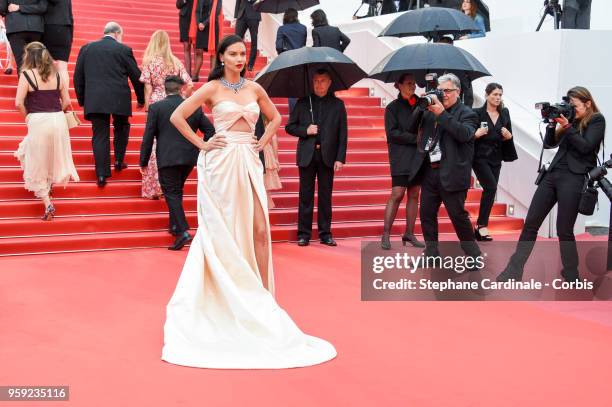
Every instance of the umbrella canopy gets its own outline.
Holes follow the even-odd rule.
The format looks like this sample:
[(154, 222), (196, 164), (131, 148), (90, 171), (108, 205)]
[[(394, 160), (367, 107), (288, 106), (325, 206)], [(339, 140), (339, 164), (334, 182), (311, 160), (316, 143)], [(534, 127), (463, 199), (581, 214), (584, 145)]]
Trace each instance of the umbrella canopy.
[(327, 47), (303, 47), (298, 49), (286, 51), (277, 57), (257, 75), (255, 79), (267, 92), (271, 97), (303, 97), (312, 94), (312, 78), (317, 70), (323, 68), (330, 72), (332, 83), (330, 91), (346, 90), (361, 79), (366, 78), (367, 74), (353, 61), (338, 50)]
[(459, 11), (450, 8), (436, 7), (429, 7), (404, 13), (391, 22), (381, 33), (378, 37), (385, 36), (403, 37), (414, 36), (424, 36), (428, 38), (434, 38), (449, 34), (463, 35), (479, 31), (474, 20)]
[(269, 13), (273, 14), (284, 13), (287, 9), (292, 8), (298, 10), (303, 10), (308, 8), (319, 4), (319, 0), (258, 0), (254, 5), (254, 9), (259, 12), (265, 13)]
[(420, 87), (425, 81), (425, 74), (430, 73), (436, 73), (440, 75), (447, 73), (453, 73), (460, 77), (466, 77), (471, 81), (478, 78), (491, 75), (487, 69), (470, 53), (460, 48), (447, 44), (427, 43), (407, 45), (393, 52), (376, 65), (370, 74), (370, 78), (376, 79), (386, 82), (396, 82), (404, 72), (412, 73)]

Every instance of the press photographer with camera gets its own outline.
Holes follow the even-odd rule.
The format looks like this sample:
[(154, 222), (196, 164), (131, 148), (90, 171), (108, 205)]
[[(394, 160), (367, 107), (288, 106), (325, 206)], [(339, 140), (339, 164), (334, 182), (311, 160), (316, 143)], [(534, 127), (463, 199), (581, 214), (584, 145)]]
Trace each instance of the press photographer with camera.
[(461, 247), (467, 255), (477, 257), (480, 253), (465, 204), (468, 190), (470, 186), (475, 134), (479, 122), (477, 114), (459, 101), (461, 84), (458, 76), (448, 73), (437, 79), (437, 89), (421, 97), (416, 103), (422, 108), (426, 107), (420, 126), (421, 139), (418, 147), (427, 154), (416, 156), (413, 162), (413, 173), (418, 173), (420, 167), (424, 165), (424, 173), (421, 187), (420, 216), (423, 233), (426, 243), (425, 256), (439, 256), (437, 244), (438, 240), (438, 211), (443, 202), (461, 243)]
[(504, 271), (497, 277), (497, 281), (521, 280), (524, 266), (530, 256), (539, 228), (555, 204), (559, 204), (556, 223), (563, 268), (561, 275), (568, 282), (579, 279), (578, 268), (578, 255), (573, 231), (586, 181), (590, 170), (597, 166), (597, 155), (605, 135), (605, 119), (600, 113), (590, 92), (585, 87), (574, 87), (567, 92), (568, 103), (562, 103), (557, 105), (541, 104), (543, 119), (548, 122), (543, 148), (559, 148), (550, 165), (541, 167), (537, 181), (538, 187), (532, 199), (516, 249)]
[(511, 119), (508, 109), (504, 107), (502, 99), (503, 93), (503, 86), (497, 83), (489, 83), (485, 90), (486, 100), (483, 106), (474, 110), (479, 116), (480, 125), (475, 134), (475, 153), (472, 168), (483, 189), (477, 223), (474, 233), (477, 241), (489, 241), (493, 240), (487, 228), (490, 215), (494, 202), (501, 169), (502, 161), (513, 161), (518, 158), (513, 140)]

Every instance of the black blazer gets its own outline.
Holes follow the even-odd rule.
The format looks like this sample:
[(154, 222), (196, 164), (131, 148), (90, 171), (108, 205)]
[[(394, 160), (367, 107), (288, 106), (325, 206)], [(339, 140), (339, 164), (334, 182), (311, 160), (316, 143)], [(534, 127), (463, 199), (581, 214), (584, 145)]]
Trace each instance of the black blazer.
[[(43, 16), (47, 10), (48, 4), (47, 0), (0, 0), (0, 15), (5, 16), (6, 34), (28, 31), (33, 32), (44, 32), (44, 21)], [(8, 4), (15, 4), (20, 6), (20, 10), (16, 12), (8, 12)]]
[[(321, 143), (321, 152), (324, 164), (333, 169), (334, 161), (345, 163), (347, 146), (347, 115), (344, 102), (332, 94), (321, 99), (320, 116), (317, 121)], [(307, 127), (312, 124), (309, 97), (300, 98), (290, 115), (289, 121), (285, 128), (288, 134), (299, 137), (297, 149), (296, 162), (299, 167), (306, 167), (312, 162), (317, 137), (307, 135)]]
[(470, 186), (474, 146), (475, 132), (478, 126), (478, 116), (472, 109), (458, 102), (436, 118), (433, 113), (426, 111), (421, 122), (422, 139), (421, 149), (427, 145), (428, 139), (436, 136), (436, 122), (438, 127), (437, 134), (441, 151), (440, 172), (440, 179), (442, 187), (447, 191), (460, 191), (467, 190)]
[(587, 126), (582, 133), (578, 129), (578, 123), (575, 121), (571, 128), (563, 132), (559, 142), (557, 143), (555, 137), (555, 127), (547, 127), (544, 143), (546, 148), (554, 148), (558, 146), (559, 150), (554, 157), (549, 168), (552, 169), (559, 161), (563, 156), (567, 156), (568, 167), (571, 172), (575, 174), (586, 174), (597, 165), (597, 156), (600, 146), (605, 136), (605, 118), (600, 114), (595, 114)]
[(128, 81), (128, 77), (135, 91), (139, 105), (144, 103), (144, 86), (139, 80), (141, 72), (134, 58), (132, 49), (120, 43), (110, 36), (106, 36), (99, 40), (86, 44), (80, 50), (76, 63), (74, 75), (74, 85), (79, 105), (84, 107), (85, 117), (92, 113), (101, 113), (131, 116), (132, 112), (131, 101), (131, 93)]
[(276, 42), (276, 49), (278, 54), (288, 50), (297, 49), (305, 46), (307, 37), (307, 28), (299, 22), (293, 22), (295, 23), (290, 23), (280, 26), (277, 31)]
[(500, 165), (502, 161), (510, 162), (518, 158), (513, 138), (509, 140), (504, 140), (500, 131), (504, 127), (512, 133), (512, 127), (510, 115), (507, 108), (503, 108), (498, 119), (496, 124), (494, 125), (486, 109), (486, 104), (480, 108), (473, 109), (477, 114), (479, 118), (479, 122), (487, 122), (489, 131), (487, 135), (475, 140), (475, 151), (474, 160), (485, 161), (493, 165)]
[(351, 40), (336, 27), (334, 26), (325, 25), (314, 27), (312, 31), (313, 45), (315, 47), (319, 47), (324, 46), (333, 48), (343, 52), (349, 44)]
[(46, 14), (44, 16), (45, 24), (50, 25), (60, 25), (73, 26), (74, 22), (72, 10), (72, 0), (48, 0), (49, 3)]
[[(164, 99), (151, 105), (148, 112), (147, 121), (140, 152), (140, 167), (147, 167), (151, 155), (154, 139), (157, 139), (156, 154), (158, 169), (172, 166), (185, 165), (195, 166), (200, 150), (184, 137), (170, 121), (170, 116), (183, 101), (182, 95), (169, 95)], [(215, 128), (204, 114), (200, 107), (186, 120), (193, 131), (200, 130), (204, 135), (204, 140), (210, 139), (215, 133)]]
[(385, 128), (388, 146), (390, 168), (392, 176), (403, 175), (415, 176), (420, 166), (413, 168), (415, 159), (422, 163), (424, 156), (424, 152), (418, 150), (417, 146), (418, 130), (423, 111), (410, 105), (400, 94), (397, 99), (388, 104), (385, 110)]
[(254, 10), (253, 5), (255, 2), (255, 0), (236, 0), (236, 4), (235, 8), (234, 17), (237, 19), (241, 19), (254, 20), (261, 21), (261, 13)]

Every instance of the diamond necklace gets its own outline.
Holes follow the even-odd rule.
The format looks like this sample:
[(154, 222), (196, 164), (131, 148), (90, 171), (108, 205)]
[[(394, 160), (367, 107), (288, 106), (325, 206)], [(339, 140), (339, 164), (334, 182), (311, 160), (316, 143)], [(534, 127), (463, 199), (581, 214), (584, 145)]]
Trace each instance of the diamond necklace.
[(234, 93), (238, 93), (238, 92), (243, 86), (245, 82), (245, 79), (241, 76), (240, 79), (237, 83), (231, 83), (224, 78), (222, 77), (220, 80), (223, 86), (234, 91)]

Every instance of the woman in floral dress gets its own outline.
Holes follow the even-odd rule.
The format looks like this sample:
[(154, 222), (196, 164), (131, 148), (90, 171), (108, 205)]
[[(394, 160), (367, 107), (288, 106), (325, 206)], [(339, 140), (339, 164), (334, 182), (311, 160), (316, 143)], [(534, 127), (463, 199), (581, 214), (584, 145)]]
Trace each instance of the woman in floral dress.
[[(142, 71), (140, 79), (145, 85), (145, 111), (148, 111), (148, 106), (166, 97), (164, 86), (165, 78), (169, 75), (178, 75), (185, 81), (186, 85), (183, 93), (185, 97), (190, 96), (193, 88), (193, 83), (182, 62), (171, 53), (169, 37), (166, 31), (161, 30), (157, 30), (152, 36), (143, 56)], [(162, 192), (158, 179), (158, 174), (156, 158), (156, 144), (154, 141), (153, 151), (147, 168), (142, 176), (142, 197), (148, 199), (158, 199), (162, 196)]]

